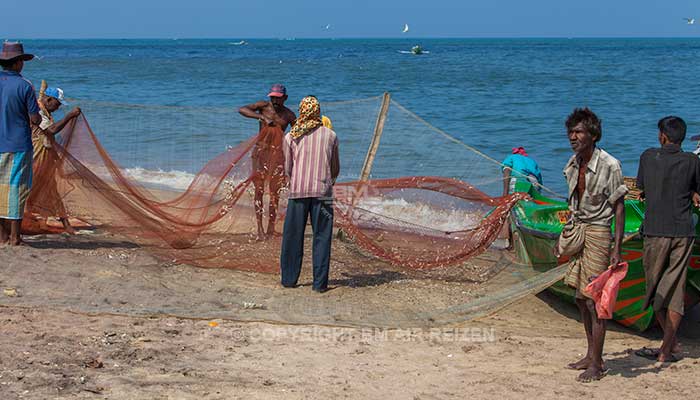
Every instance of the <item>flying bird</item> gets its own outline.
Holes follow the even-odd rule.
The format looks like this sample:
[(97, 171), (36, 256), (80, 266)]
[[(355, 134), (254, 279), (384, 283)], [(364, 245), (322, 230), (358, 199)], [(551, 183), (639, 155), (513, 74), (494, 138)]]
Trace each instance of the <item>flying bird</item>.
[(328, 23), (324, 28), (325, 30), (329, 30), (331, 27), (330, 23), (329, 25)]
[(409, 31), (409, 27), (408, 24), (405, 24), (403, 29), (402, 33), (407, 33)]
[(682, 19), (686, 21), (688, 25), (694, 25), (695, 23), (695, 19), (693, 18), (684, 18)]

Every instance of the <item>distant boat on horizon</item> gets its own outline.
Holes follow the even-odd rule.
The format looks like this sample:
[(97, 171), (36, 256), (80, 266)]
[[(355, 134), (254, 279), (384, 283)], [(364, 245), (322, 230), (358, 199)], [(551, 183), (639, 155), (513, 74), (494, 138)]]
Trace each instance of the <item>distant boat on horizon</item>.
[(410, 51), (408, 51), (400, 50), (399, 53), (404, 54), (420, 55), (424, 54), (428, 54), (430, 53), (429, 51), (425, 51), (420, 45), (416, 45), (412, 47)]
[(228, 44), (239, 46), (248, 44), (249, 43), (244, 40), (242, 40), (238, 42), (231, 42)]

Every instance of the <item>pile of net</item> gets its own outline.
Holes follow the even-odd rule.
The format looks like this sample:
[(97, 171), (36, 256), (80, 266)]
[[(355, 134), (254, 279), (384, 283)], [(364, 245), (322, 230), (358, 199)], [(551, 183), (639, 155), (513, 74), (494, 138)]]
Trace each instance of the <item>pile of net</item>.
[[(134, 176), (134, 169), (121, 166), (107, 151), (89, 124), (90, 106), (83, 107), (85, 113), (68, 124), (52, 144), (57, 157), (35, 169), (33, 194), (23, 224), (25, 233), (57, 232), (60, 228), (48, 227), (38, 215), (50, 215), (58, 196), (71, 217), (77, 218), (96, 228), (119, 234), (167, 259), (202, 267), (231, 268), (263, 272), (277, 272), (279, 267), (279, 251), (286, 201), (285, 189), (281, 189), (274, 234), (264, 241), (255, 240), (257, 226), (254, 200), (255, 182), (264, 179), (254, 167), (253, 156), (265, 132), (257, 133), (257, 126), (238, 134), (241, 140), (218, 154), (211, 154), (212, 150), (194, 151), (176, 147), (172, 138), (149, 138), (149, 127), (142, 119), (137, 126), (131, 125), (111, 106), (111, 112), (102, 115), (102, 124), (121, 129), (134, 138), (121, 136), (116, 128), (102, 137), (111, 140), (142, 140), (144, 144), (134, 144), (133, 157), (146, 163), (154, 159), (144, 152), (170, 153), (170, 159), (178, 161), (209, 157), (184, 189), (150, 184)], [(421, 176), (424, 163), (458, 159), (467, 153), (475, 159), (465, 161), (459, 170), (482, 174), (474, 185), (501, 189), (500, 165), (452, 144), (453, 139), (436, 135), (430, 150), (402, 139), (402, 132), (426, 128), (420, 120), (408, 118), (407, 111), (399, 106), (393, 112), (404, 113), (402, 119), (389, 116), (370, 180), (349, 179), (356, 174), (372, 135), (373, 115), (362, 112), (358, 106), (355, 113), (347, 113), (347, 120), (362, 121), (361, 127), (350, 129), (341, 112), (332, 113), (334, 128), (339, 134), (342, 175), (334, 190), (333, 204), (337, 231), (361, 252), (403, 268), (426, 269), (459, 264), (487, 249), (501, 232), (511, 209), (523, 195), (498, 196), (493, 189), (489, 194), (466, 182), (456, 173), (450, 176)], [(416, 176), (393, 177), (398, 168), (389, 164), (398, 158), (391, 152), (400, 152), (402, 157), (415, 159), (406, 170)], [(178, 123), (174, 116), (182, 113), (167, 109), (147, 111), (150, 121), (169, 121), (174, 127)], [(184, 129), (206, 131), (209, 127), (189, 120)], [(270, 211), (266, 208), (264, 215), (266, 226)], [(376, 100), (367, 107), (376, 111)], [(270, 197), (267, 193), (263, 203), (268, 206)]]

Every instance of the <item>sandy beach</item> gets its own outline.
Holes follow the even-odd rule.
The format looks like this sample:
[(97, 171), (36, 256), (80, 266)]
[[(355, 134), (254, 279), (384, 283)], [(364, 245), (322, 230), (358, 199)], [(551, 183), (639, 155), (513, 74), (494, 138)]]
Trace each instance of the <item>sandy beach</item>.
[[(666, 366), (635, 356), (633, 350), (658, 343), (658, 330), (640, 334), (611, 323), (604, 353), (610, 372), (602, 381), (590, 384), (576, 383), (577, 372), (564, 369), (566, 364), (579, 358), (586, 345), (575, 307), (545, 292), (526, 298), (484, 318), (455, 324), (420, 324), (414, 314), (451, 305), (455, 298), (478, 290), (485, 272), (474, 265), (472, 280), (453, 280), (399, 275), (371, 267), (369, 273), (350, 275), (335, 263), (331, 279), (336, 288), (322, 295), (311, 292), (306, 274), (299, 289), (279, 289), (276, 275), (172, 265), (110, 234), (98, 233), (70, 237), (51, 235), (30, 238), (27, 248), (2, 248), (0, 312), (0, 397), (4, 399), (84, 398), (89, 399), (301, 399), (348, 398), (445, 399), (478, 398), (609, 398), (667, 398), (694, 395), (700, 360), (700, 318), (691, 314), (682, 327), (683, 360)], [(382, 328), (381, 317), (393, 320), (400, 329)], [(337, 250), (338, 262), (346, 262), (349, 255)], [(366, 316), (369, 325), (355, 324)]]

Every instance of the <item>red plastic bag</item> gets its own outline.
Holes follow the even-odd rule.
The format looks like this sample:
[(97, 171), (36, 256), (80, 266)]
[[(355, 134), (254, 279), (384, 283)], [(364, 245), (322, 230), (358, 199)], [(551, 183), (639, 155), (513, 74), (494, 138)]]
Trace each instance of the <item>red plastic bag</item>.
[(595, 303), (598, 316), (601, 319), (612, 319), (620, 283), (625, 277), (628, 270), (628, 266), (627, 261), (619, 264), (617, 268), (613, 269), (609, 268), (597, 277), (586, 286), (585, 290), (593, 299)]

